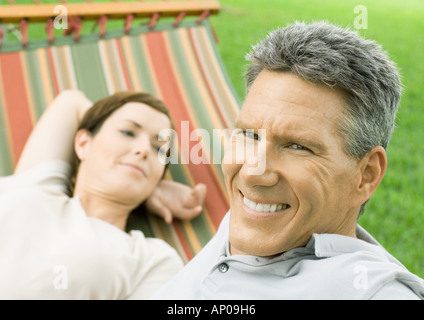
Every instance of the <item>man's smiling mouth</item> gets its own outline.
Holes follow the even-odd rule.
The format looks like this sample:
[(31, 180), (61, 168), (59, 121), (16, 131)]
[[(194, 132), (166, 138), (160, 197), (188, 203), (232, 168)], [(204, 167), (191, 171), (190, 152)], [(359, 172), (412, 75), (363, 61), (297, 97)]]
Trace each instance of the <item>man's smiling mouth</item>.
[(251, 200), (242, 194), (243, 199), (243, 203), (249, 208), (257, 212), (270, 213), (272, 213), (288, 209), (290, 208), (290, 205), (286, 204), (280, 204), (274, 203), (270, 204), (266, 203), (258, 203)]

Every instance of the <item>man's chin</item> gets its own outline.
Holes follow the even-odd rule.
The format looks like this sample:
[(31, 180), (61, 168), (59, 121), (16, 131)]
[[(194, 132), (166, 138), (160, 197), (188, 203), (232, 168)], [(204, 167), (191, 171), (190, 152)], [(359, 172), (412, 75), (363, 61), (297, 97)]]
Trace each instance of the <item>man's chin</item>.
[(247, 255), (263, 257), (268, 257), (277, 255), (281, 253), (283, 249), (281, 249), (269, 242), (269, 238), (264, 234), (260, 235), (258, 232), (254, 232), (250, 235), (244, 230), (242, 237), (238, 232), (234, 230), (234, 232), (230, 232), (229, 244), (230, 254), (233, 255)]

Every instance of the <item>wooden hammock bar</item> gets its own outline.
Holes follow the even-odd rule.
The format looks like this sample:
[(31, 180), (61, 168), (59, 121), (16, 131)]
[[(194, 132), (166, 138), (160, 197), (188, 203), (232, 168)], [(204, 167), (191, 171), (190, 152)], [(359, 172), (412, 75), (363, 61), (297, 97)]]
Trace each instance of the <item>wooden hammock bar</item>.
[(106, 16), (110, 19), (121, 19), (127, 17), (130, 13), (136, 18), (149, 18), (155, 15), (160, 15), (160, 17), (178, 17), (182, 12), (186, 16), (199, 16), (205, 13), (210, 14), (218, 14), (220, 7), (218, 2), (214, 0), (201, 0), (197, 1), (193, 0), (179, 1), (144, 1), (120, 2), (116, 0), (112, 2), (97, 2), (75, 3), (69, 3), (61, 1), (56, 4), (44, 4), (38, 1), (33, 4), (17, 4), (10, 0), (8, 5), (0, 5), (0, 23), (19, 23), (24, 19), (30, 22), (43, 22), (59, 14), (60, 5), (64, 7), (68, 16), (76, 16), (86, 20), (98, 20), (101, 16)]

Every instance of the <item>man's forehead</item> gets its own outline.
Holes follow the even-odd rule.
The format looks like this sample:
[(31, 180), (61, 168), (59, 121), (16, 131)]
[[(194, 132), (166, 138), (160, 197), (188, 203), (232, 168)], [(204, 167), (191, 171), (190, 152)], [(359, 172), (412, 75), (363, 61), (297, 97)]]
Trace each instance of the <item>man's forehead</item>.
[(321, 83), (313, 83), (305, 80), (299, 76), (289, 72), (280, 72), (267, 70), (263, 70), (253, 83), (245, 99), (245, 105), (252, 103), (260, 103), (266, 101), (269, 103), (271, 98), (277, 104), (281, 102), (297, 105), (306, 105), (315, 106), (315, 104), (328, 105), (345, 105), (346, 101), (345, 91), (337, 87), (330, 87)]
[(241, 110), (235, 122), (236, 127), (247, 127), (251, 126), (257, 128), (264, 127), (272, 123), (281, 122), (285, 128), (294, 127), (299, 129), (305, 126), (311, 126), (318, 127), (324, 125), (336, 128), (345, 113), (345, 102), (344, 95), (338, 90), (310, 83), (293, 74), (264, 71), (254, 83), (248, 94)]
[(266, 112), (264, 113), (260, 111), (256, 112), (246, 112), (244, 113), (240, 112), (235, 122), (235, 127), (245, 129), (265, 129), (270, 130), (270, 133), (281, 135), (293, 132), (294, 133), (323, 132), (325, 127), (327, 129), (332, 126), (330, 120), (318, 114), (311, 115), (298, 113), (289, 114)]

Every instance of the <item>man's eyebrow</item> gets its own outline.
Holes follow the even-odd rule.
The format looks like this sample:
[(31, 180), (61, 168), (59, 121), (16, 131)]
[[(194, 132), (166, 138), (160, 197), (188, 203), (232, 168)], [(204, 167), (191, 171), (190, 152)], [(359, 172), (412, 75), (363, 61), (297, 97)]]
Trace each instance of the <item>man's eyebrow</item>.
[[(246, 122), (240, 119), (237, 119), (234, 124), (234, 127), (237, 128), (245, 128), (247, 129), (249, 127), (247, 123), (246, 125)], [(251, 129), (253, 129), (253, 126), (251, 126)]]
[(298, 142), (300, 143), (310, 145), (308, 146), (322, 147), (322, 143), (318, 140), (317, 141), (316, 137), (308, 136), (301, 134), (300, 135), (296, 134), (287, 134), (283, 139), (290, 140), (293, 142)]

